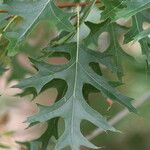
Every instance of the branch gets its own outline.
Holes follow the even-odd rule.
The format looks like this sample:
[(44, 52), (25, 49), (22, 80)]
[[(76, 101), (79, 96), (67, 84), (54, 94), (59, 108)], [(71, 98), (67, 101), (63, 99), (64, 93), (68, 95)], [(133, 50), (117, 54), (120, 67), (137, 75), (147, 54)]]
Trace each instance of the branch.
[[(119, 122), (120, 121), (130, 113), (127, 109), (122, 110), (124, 111), (119, 112), (116, 116), (109, 120), (109, 124), (112, 125), (113, 125)], [(150, 91), (146, 93), (133, 103), (133, 104), (137, 109), (139, 107), (146, 101), (150, 98)], [(90, 140), (94, 139), (96, 137), (102, 133), (103, 133), (103, 130), (98, 128), (94, 130), (94, 132), (93, 130), (91, 134), (87, 135), (87, 139)]]
[[(62, 8), (74, 7), (78, 6), (82, 7), (87, 6), (91, 4), (91, 2), (83, 2), (79, 3), (67, 2), (58, 2), (57, 5), (57, 7)], [(0, 13), (7, 13), (10, 11), (6, 10), (0, 10)], [(96, 3), (100, 3), (100, 0), (97, 0)]]
[[(91, 4), (93, 2), (83, 2), (79, 3), (67, 2), (62, 2), (64, 3), (60, 2), (62, 3), (58, 2), (57, 5), (59, 8), (63, 8), (74, 7), (78, 6), (83, 7)], [(100, 3), (100, 0), (97, 0), (96, 3)]]
[[(79, 3), (67, 2), (58, 2), (57, 5), (57, 7), (62, 8), (74, 7), (78, 6), (82, 7), (87, 6), (91, 4), (91, 2), (83, 2)], [(0, 13), (7, 13), (10, 11), (6, 10), (0, 10)], [(100, 0), (97, 0), (96, 3), (100, 3)]]
[(0, 13), (8, 13), (8, 10), (0, 10)]

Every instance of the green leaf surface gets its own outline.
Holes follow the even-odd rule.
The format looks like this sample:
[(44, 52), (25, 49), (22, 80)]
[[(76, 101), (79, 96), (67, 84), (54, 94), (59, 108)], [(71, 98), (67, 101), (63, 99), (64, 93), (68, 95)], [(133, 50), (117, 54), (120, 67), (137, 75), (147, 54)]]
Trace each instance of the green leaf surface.
[(150, 28), (146, 29), (141, 32), (134, 37), (134, 41), (139, 41), (144, 38), (149, 36), (150, 34)]
[(8, 50), (8, 54), (12, 56), (16, 54), (19, 50), (19, 46), (24, 42), (26, 37), (30, 34), (33, 29), (41, 20), (45, 19), (51, 23), (52, 23), (58, 27), (58, 29), (65, 30), (70, 32), (74, 30), (74, 28), (71, 24), (69, 20), (69, 19), (72, 15), (72, 14), (64, 12), (55, 5), (53, 0), (46, 0), (26, 1), (20, 1), (18, 0), (14, 1), (8, 0), (7, 2), (6, 0), (2, 6), (0, 4), (0, 8), (6, 6), (7, 10), (9, 11), (9, 15), (14, 15), (19, 17), (17, 18), (16, 19), (16, 26), (12, 29), (14, 30), (7, 30), (7, 32), (3, 34), (8, 38), (10, 42), (7, 48)]
[[(98, 39), (101, 34), (105, 32), (107, 32), (109, 35), (110, 42), (109, 46), (104, 53), (105, 54), (112, 56), (113, 60), (117, 67), (118, 68), (117, 71), (115, 70), (111, 70), (115, 72), (117, 72), (119, 79), (121, 79), (123, 75), (123, 70), (122, 66), (123, 58), (127, 58), (132, 60), (133, 58), (129, 55), (122, 49), (118, 40), (118, 36), (120, 33), (124, 33), (126, 30), (127, 29), (115, 23), (110, 23), (109, 20), (107, 20), (103, 22), (97, 24), (89, 22), (86, 22), (86, 24), (89, 28), (90, 29), (90, 33), (86, 39), (83, 41), (88, 45), (93, 44), (97, 46), (98, 44)], [(110, 68), (113, 69), (113, 67)], [(97, 47), (96, 48), (97, 50)]]
[(19, 142), (19, 144), (23, 144), (24, 145), (29, 149), (27, 150), (36, 150), (40, 149), (43, 150), (47, 150), (47, 148), (50, 142), (51, 137), (52, 137), (54, 136), (57, 140), (57, 135), (58, 137), (56, 129), (57, 125), (58, 119), (51, 119), (53, 120), (49, 120), (47, 124), (48, 124), (47, 128), (44, 134), (39, 138), (35, 140), (27, 142), (21, 143), (23, 142)]
[(108, 0), (102, 0), (102, 1), (104, 4), (105, 8), (101, 15), (102, 15), (102, 19), (101, 17), (102, 21), (104, 18), (104, 20), (109, 18), (112, 19), (116, 17), (116, 12), (117, 14), (118, 10), (124, 8), (124, 5), (125, 1), (123, 0), (114, 0), (116, 1)]
[[(54, 118), (61, 117), (65, 120), (65, 130), (62, 136), (58, 140), (55, 149), (59, 150), (69, 145), (71, 146), (72, 150), (78, 150), (81, 145), (91, 148), (98, 148), (90, 143), (81, 133), (80, 128), (80, 124), (82, 120), (87, 120), (106, 131), (108, 130), (113, 131), (117, 131), (109, 125), (104, 117), (90, 107), (85, 100), (83, 96), (83, 87), (85, 83), (87, 83), (93, 86), (100, 91), (103, 95), (112, 99), (120, 103), (125, 106), (131, 111), (136, 112), (136, 110), (131, 104), (132, 99), (122, 95), (122, 94), (112, 87), (107, 80), (93, 71), (93, 69), (88, 65), (92, 62), (97, 62), (107, 66), (107, 57), (99, 52), (91, 51), (93, 50), (88, 49), (82, 45), (79, 46), (79, 50), (76, 43), (66, 44), (61, 46), (55, 47), (49, 47), (46, 51), (60, 52), (64, 52), (69, 53), (71, 58), (68, 64), (62, 65), (52, 65), (44, 63), (45, 62), (32, 61), (34, 65), (38, 70), (38, 73), (34, 76), (23, 81), (21, 81), (17, 87), (21, 88), (26, 90), (31, 87), (36, 89), (38, 94), (46, 84), (56, 80), (57, 79), (61, 79), (66, 81), (68, 88), (64, 96), (57, 102), (51, 106), (45, 106), (39, 105), (39, 112), (33, 116), (29, 117), (26, 121), (31, 124), (39, 122), (45, 122), (50, 120)], [(94, 54), (94, 53), (100, 55), (96, 60)]]
[(0, 75), (1, 75), (7, 70), (1, 66), (0, 67)]
[[(127, 43), (133, 41), (138, 37), (141, 39), (139, 39), (139, 43), (140, 43), (143, 55), (145, 55), (149, 61), (150, 58), (150, 38), (148, 37), (147, 36), (142, 38), (141, 36), (143, 35), (140, 35), (144, 32), (148, 32), (147, 31), (143, 31), (143, 22), (150, 22), (150, 20), (148, 17), (147, 19), (147, 14), (146, 12), (142, 12), (140, 13), (139, 13), (133, 16), (132, 19), (132, 26), (129, 30), (125, 35), (125, 39), (124, 42)], [(148, 14), (150, 14), (149, 12)]]
[(1, 29), (6, 25), (8, 21), (6, 20), (8, 16), (8, 14), (0, 14), (0, 29)]
[(34, 73), (22, 65), (19, 63), (21, 62), (19, 62), (17, 57), (15, 57), (11, 59), (11, 75), (9, 77), (9, 81), (14, 80), (19, 80), (25, 77), (25, 75), (31, 73), (31, 74)]
[[(7, 52), (9, 56), (13, 56), (18, 53), (20, 48), (25, 42), (27, 38), (40, 21), (46, 20), (58, 28), (58, 33), (54, 39), (50, 43), (46, 45), (43, 51), (43, 56), (40, 57), (40, 60), (30, 59), (30, 60), (37, 72), (29, 78), (22, 80), (23, 76), (26, 74), (26, 70), (23, 69), (19, 77), (17, 70), (14, 69), (13, 78), (22, 79), (16, 87), (24, 90), (19, 96), (24, 96), (33, 94), (33, 98), (50, 88), (56, 88), (58, 93), (55, 103), (49, 106), (46, 106), (37, 104), (38, 108), (38, 112), (27, 118), (27, 122), (30, 127), (39, 123), (47, 123), (47, 128), (43, 134), (38, 138), (32, 141), (28, 141), (22, 144), (26, 145), (29, 150), (46, 150), (54, 137), (56, 141), (55, 150), (60, 150), (68, 146), (73, 150), (79, 150), (81, 146), (95, 149), (99, 148), (86, 139), (81, 130), (81, 122), (85, 120), (106, 131), (119, 132), (108, 123), (106, 118), (104, 117), (91, 106), (88, 97), (90, 92), (100, 92), (102, 96), (106, 99), (108, 98), (124, 106), (131, 112), (138, 113), (131, 103), (133, 99), (126, 96), (117, 90), (118, 86), (122, 85), (123, 68), (122, 65), (126, 58), (133, 59), (121, 48), (119, 37), (121, 34), (125, 34), (125, 38), (124, 42), (127, 43), (137, 39), (139, 40), (144, 55), (146, 55), (149, 59), (150, 43), (148, 36), (149, 29), (143, 31), (143, 22), (150, 22), (149, 11), (144, 10), (150, 7), (149, 1), (145, 0), (141, 1), (141, 0), (134, 1), (130, 0), (118, 0), (114, 1), (110, 0), (102, 0), (102, 3), (98, 6), (101, 13), (101, 17), (98, 23), (86, 22), (85, 21), (96, 1), (97, 0), (86, 0), (87, 3), (91, 2), (91, 5), (83, 7), (76, 6), (75, 8), (65, 8), (64, 11), (56, 6), (54, 0), (4, 0), (0, 5), (0, 9), (8, 10), (8, 13), (0, 14), (0, 23), (3, 23), (0, 27), (3, 38), (9, 39), (5, 44), (2, 39), (0, 44), (4, 60)], [(109, 39), (109, 44), (107, 49), (103, 52), (98, 51), (98, 40), (100, 35), (105, 32), (108, 33)], [(120, 25), (113, 20), (123, 18), (132, 17), (132, 26), (128, 28)], [(103, 71), (103, 66), (118, 76), (120, 81), (111, 81), (104, 76)], [(65, 57), (68, 61), (63, 64), (57, 64), (47, 63), (43, 60), (55, 57)], [(84, 23), (86, 24), (90, 31), (89, 35), (83, 40), (80, 39), (80, 25)], [(60, 137), (58, 131), (58, 123), (60, 118), (63, 118), (65, 124), (64, 131)], [(0, 68), (0, 75), (4, 70)], [(15, 62), (13, 66), (19, 67)], [(75, 34), (78, 36), (75, 42)], [(6, 49), (3, 45), (8, 45)], [(79, 2), (78, 0), (72, 2)]]
[(115, 19), (116, 20), (120, 18), (127, 18), (137, 14), (138, 13), (146, 9), (150, 8), (150, 1), (148, 0), (127, 0), (126, 3), (127, 7), (123, 9), (120, 9), (120, 11), (118, 11), (117, 15), (114, 17)]

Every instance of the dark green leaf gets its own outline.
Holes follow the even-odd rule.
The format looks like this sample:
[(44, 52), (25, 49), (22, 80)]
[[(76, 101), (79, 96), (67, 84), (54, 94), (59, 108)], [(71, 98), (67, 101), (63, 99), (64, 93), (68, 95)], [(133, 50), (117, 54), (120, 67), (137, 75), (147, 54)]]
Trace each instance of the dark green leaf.
[(146, 9), (150, 8), (150, 1), (148, 0), (127, 0), (126, 3), (127, 7), (124, 7), (124, 9), (120, 9), (120, 11), (118, 11), (117, 15), (113, 18), (117, 19), (122, 18), (127, 18), (137, 14), (138, 13)]
[(98, 24), (95, 24), (90, 22), (86, 22), (86, 24), (89, 28), (91, 30), (89, 35), (88, 36), (85, 40), (85, 43), (88, 45), (93, 44), (97, 45), (98, 41), (98, 37), (104, 32), (107, 32), (109, 34), (110, 44), (109, 46), (104, 53), (104, 54), (112, 56), (113, 60), (116, 65), (118, 69), (116, 70), (115, 71), (111, 65), (110, 69), (111, 67), (112, 71), (117, 72), (119, 78), (122, 78), (123, 74), (123, 70), (122, 65), (123, 57), (131, 59), (133, 58), (127, 54), (121, 47), (119, 43), (118, 38), (119, 33), (125, 33), (123, 32), (127, 30), (126, 29), (122, 27), (115, 23), (110, 23), (109, 20), (107, 20)]
[(17, 1), (8, 0), (4, 2), (4, 4), (1, 6), (0, 4), (0, 8), (1, 8), (5, 7), (3, 5), (6, 5), (10, 15), (12, 15), (19, 16), (15, 18), (16, 22), (17, 20), (16, 25), (12, 31), (8, 31), (5, 33), (4, 33), (7, 38), (8, 38), (10, 42), (7, 48), (8, 50), (8, 54), (12, 56), (16, 54), (19, 50), (19, 46), (23, 43), (26, 37), (30, 34), (33, 29), (39, 22), (41, 20), (45, 19), (57, 26), (59, 29), (69, 31), (69, 32), (74, 30), (74, 28), (69, 21), (69, 19), (72, 15), (73, 14), (66, 13), (64, 12), (55, 5), (53, 0), (45, 0), (27, 1), (23, 1), (15, 0)]
[[(129, 30), (125, 35), (125, 39), (124, 42), (127, 43), (135, 40), (136, 37), (141, 35), (143, 33), (141, 32), (146, 32), (144, 31), (143, 30), (143, 22), (147, 21), (146, 22), (150, 21), (146, 18), (145, 14), (146, 16), (145, 12), (140, 12), (142, 13), (139, 13), (133, 16), (132, 19), (132, 26)], [(147, 37), (139, 37), (140, 39), (139, 38), (139, 43), (140, 43), (143, 55), (145, 55), (149, 61), (150, 57), (150, 38), (146, 36)]]
[[(46, 51), (63, 52), (70, 53), (71, 59), (68, 64), (62, 65), (50, 65), (43, 62), (32, 61), (37, 69), (38, 69), (38, 73), (34, 76), (25, 80), (20, 82), (20, 84), (16, 86), (25, 90), (32, 87), (36, 89), (38, 94), (46, 84), (57, 79), (61, 79), (66, 81), (68, 86), (68, 90), (67, 90), (65, 95), (57, 102), (51, 106), (45, 106), (39, 105), (39, 112), (33, 116), (29, 117), (26, 121), (31, 124), (39, 122), (46, 122), (54, 118), (61, 117), (65, 120), (65, 130), (62, 136), (58, 140), (55, 149), (59, 150), (69, 145), (71, 146), (72, 150), (78, 150), (81, 145), (92, 148), (98, 148), (90, 143), (81, 133), (80, 128), (80, 124), (82, 120), (87, 120), (91, 122), (97, 126), (106, 130), (117, 131), (107, 123), (106, 119), (102, 117), (99, 113), (94, 110), (88, 105), (83, 96), (83, 87), (85, 83), (87, 83), (93, 86), (100, 91), (104, 96), (109, 97), (125, 106), (131, 111), (136, 112), (136, 110), (131, 104), (131, 98), (124, 96), (110, 85), (104, 78), (93, 71), (89, 65), (91, 62), (95, 62), (100, 63), (107, 66), (107, 56), (102, 54), (99, 52), (95, 52), (87, 48), (82, 45), (77, 49), (76, 43), (72, 43), (64, 45), (57, 47), (49, 47)], [(97, 54), (99, 57), (96, 58)]]

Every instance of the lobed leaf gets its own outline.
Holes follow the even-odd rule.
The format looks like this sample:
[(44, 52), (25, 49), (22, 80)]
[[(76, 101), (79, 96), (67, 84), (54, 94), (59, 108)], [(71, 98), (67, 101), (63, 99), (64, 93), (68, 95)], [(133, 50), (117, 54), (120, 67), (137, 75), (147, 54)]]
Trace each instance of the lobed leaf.
[(86, 39), (84, 41), (87, 45), (93, 44), (97, 45), (98, 41), (98, 37), (104, 32), (107, 32), (109, 35), (110, 42), (109, 46), (104, 53), (104, 54), (112, 56), (114, 63), (115, 61), (116, 67), (119, 69), (115, 70), (112, 68), (114, 67), (111, 67), (112, 71), (117, 72), (117, 74), (120, 80), (122, 78), (123, 74), (122, 62), (124, 57), (132, 60), (132, 57), (127, 54), (121, 47), (118, 40), (118, 34), (123, 33), (126, 31), (126, 28), (125, 28), (121, 26), (116, 23), (110, 23), (110, 21), (108, 20), (105, 21), (97, 24), (89, 22), (86, 22), (86, 24), (89, 28), (90, 29), (90, 33)]
[[(66, 81), (68, 87), (66, 92), (62, 98), (57, 102), (51, 106), (45, 106), (39, 105), (39, 112), (33, 116), (29, 117), (26, 121), (31, 124), (41, 122), (46, 122), (52, 119), (60, 117), (64, 119), (65, 123), (65, 130), (62, 136), (58, 140), (55, 149), (59, 150), (69, 145), (70, 145), (72, 150), (78, 150), (81, 145), (91, 148), (98, 148), (90, 143), (82, 134), (80, 130), (80, 124), (82, 120), (87, 120), (106, 131), (108, 130), (113, 131), (118, 131), (109, 125), (104, 117), (94, 110), (89, 106), (84, 98), (83, 93), (83, 87), (85, 83), (89, 84), (93, 86), (106, 96), (120, 103), (128, 108), (131, 112), (136, 112), (136, 110), (131, 104), (131, 99), (123, 95), (118, 91), (111, 86), (107, 80), (95, 73), (89, 65), (92, 61), (97, 61), (107, 66), (107, 64), (105, 60), (108, 56), (92, 50), (88, 49), (83, 45), (80, 45), (79, 49), (76, 48), (76, 42), (67, 44), (55, 47), (50, 47), (46, 50), (50, 52), (53, 51), (58, 52), (62, 51), (70, 54), (71, 58), (68, 64), (55, 66), (48, 64), (43, 62), (33, 61), (35, 66), (38, 70), (38, 73), (34, 76), (25, 80), (20, 82), (20, 84), (16, 86), (26, 90), (31, 87), (36, 89), (38, 94), (46, 84), (56, 80), (57, 79), (61, 79)], [(97, 60), (93, 56), (97, 54), (99, 56)]]
[(114, 18), (116, 20), (120, 18), (128, 18), (135, 15), (140, 12), (149, 8), (150, 8), (150, 1), (148, 0), (135, 0), (137, 1), (130, 0), (126, 0), (126, 3), (127, 7), (124, 7), (124, 9), (119, 10)]
[(146, 22), (150, 22), (149, 18), (148, 20), (147, 18), (147, 14), (146, 12), (142, 12), (140, 13), (139, 13), (133, 16), (132, 19), (132, 26), (129, 30), (125, 35), (125, 39), (124, 42), (127, 43), (133, 41), (138, 37), (139, 39), (139, 43), (140, 43), (143, 55), (145, 55), (149, 61), (150, 58), (150, 39), (149, 37), (145, 35), (145, 37), (141, 37), (143, 33), (144, 32), (144, 33), (148, 31), (144, 31), (143, 29), (143, 23)]
[(19, 17), (16, 17), (16, 28), (15, 26), (13, 30), (9, 31), (8, 29), (6, 33), (5, 32), (5, 37), (9, 39), (10, 42), (8, 46), (7, 45), (8, 53), (10, 56), (14, 56), (17, 52), (18, 53), (20, 45), (24, 42), (25, 38), (30, 34), (33, 29), (39, 22), (40, 21), (44, 19), (55, 25), (61, 30), (65, 30), (70, 32), (74, 30), (74, 28), (70, 22), (69, 19), (72, 15), (63, 11), (56, 6), (54, 2), (54, 0), (45, 0), (27, 1), (23, 1), (15, 0), (17, 1), (7, 0), (8, 1), (4, 1), (3, 5), (0, 5), (0, 9), (4, 7), (4, 6), (7, 8), (9, 16), (10, 15), (14, 15)]

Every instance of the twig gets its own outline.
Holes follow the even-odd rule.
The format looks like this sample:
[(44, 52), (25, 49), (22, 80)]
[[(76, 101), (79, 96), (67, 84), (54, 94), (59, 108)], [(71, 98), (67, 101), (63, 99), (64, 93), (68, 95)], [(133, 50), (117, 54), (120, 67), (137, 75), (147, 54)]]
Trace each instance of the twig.
[[(62, 8), (75, 7), (79, 6), (82, 7), (86, 6), (91, 4), (93, 2), (83, 2), (79, 3), (67, 2), (58, 2), (57, 5), (57, 7)], [(6, 10), (0, 10), (0, 13), (7, 13), (10, 11)], [(100, 3), (100, 0), (97, 0), (95, 4), (98, 3)]]
[[(74, 7), (78, 6), (83, 7), (91, 4), (93, 2), (83, 2), (79, 3), (67, 2), (62, 2), (64, 3), (60, 2), (62, 3), (58, 2), (57, 5), (59, 8), (65, 8), (70, 7)], [(100, 3), (100, 0), (97, 0), (96, 3)]]
[[(78, 6), (83, 7), (91, 4), (93, 2), (83, 2), (79, 3), (67, 2), (58, 2), (57, 5), (59, 8), (63, 8), (74, 7)], [(8, 10), (0, 10), (0, 13), (8, 13)], [(97, 0), (96, 3), (100, 3), (100, 0)]]
[[(127, 109), (122, 110), (124, 111), (119, 112), (116, 116), (109, 120), (109, 124), (112, 125), (113, 125), (119, 122), (120, 121), (126, 116), (130, 113)], [(150, 98), (150, 91), (146, 93), (133, 103), (133, 105), (137, 108), (141, 106), (142, 104)], [(91, 134), (87, 135), (87, 139), (90, 140), (94, 139), (96, 137), (102, 133), (103, 133), (103, 130), (98, 128), (94, 130), (94, 132), (93, 130)]]
[(0, 10), (0, 13), (8, 13), (8, 10)]

